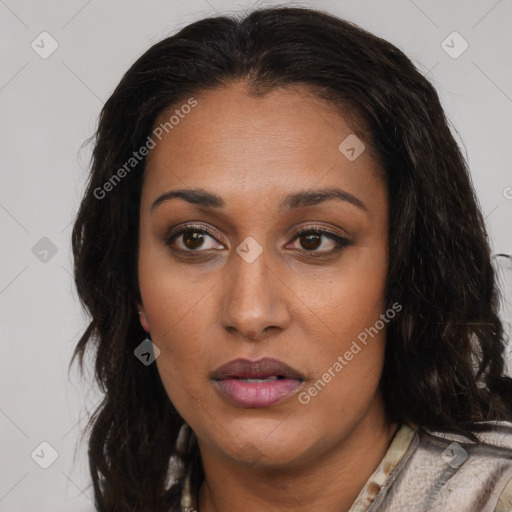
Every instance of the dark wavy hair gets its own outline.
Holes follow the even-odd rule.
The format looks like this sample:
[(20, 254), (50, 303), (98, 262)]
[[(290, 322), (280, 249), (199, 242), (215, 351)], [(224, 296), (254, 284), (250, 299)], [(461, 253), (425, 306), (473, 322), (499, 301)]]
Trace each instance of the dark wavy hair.
[[(387, 305), (397, 302), (404, 308), (388, 326), (385, 362), (380, 384), (390, 420), (461, 433), (472, 439), (493, 420), (512, 420), (512, 380), (504, 375), (504, 331), (497, 314), (499, 298), (486, 230), (464, 157), (456, 143), (434, 87), (398, 48), (353, 24), (318, 10), (280, 6), (254, 10), (243, 15), (210, 17), (191, 24), (153, 46), (132, 65), (102, 109), (95, 139), (90, 178), (71, 234), (78, 296), (92, 318), (73, 354), (71, 365), (78, 355), (83, 373), (85, 350), (90, 344), (95, 356), (95, 378), (105, 397), (90, 419), (89, 460), (97, 510), (107, 512), (178, 510), (184, 469), (191, 469), (193, 485), (198, 486), (203, 476), (197, 445), (188, 453), (178, 449), (176, 440), (184, 422), (167, 396), (155, 365), (143, 366), (133, 353), (146, 335), (138, 321), (136, 303), (140, 298), (137, 276), (137, 257), (140, 195), (144, 176), (144, 159), (101, 199), (97, 191), (147, 140), (161, 111), (201, 92), (243, 80), (249, 94), (260, 95), (279, 87), (304, 86), (352, 122), (354, 131), (362, 137), (381, 167), (389, 193), (389, 270), (386, 289)], [(169, 461), (176, 461), (174, 474)]]

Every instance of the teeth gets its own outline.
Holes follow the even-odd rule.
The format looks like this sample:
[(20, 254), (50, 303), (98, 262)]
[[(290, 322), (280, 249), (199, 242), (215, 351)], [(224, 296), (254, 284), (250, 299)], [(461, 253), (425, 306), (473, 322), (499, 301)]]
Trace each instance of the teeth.
[(277, 380), (279, 378), (276, 376), (272, 376), (262, 379), (257, 379), (243, 378), (239, 380), (241, 380), (248, 383), (254, 383), (269, 382)]

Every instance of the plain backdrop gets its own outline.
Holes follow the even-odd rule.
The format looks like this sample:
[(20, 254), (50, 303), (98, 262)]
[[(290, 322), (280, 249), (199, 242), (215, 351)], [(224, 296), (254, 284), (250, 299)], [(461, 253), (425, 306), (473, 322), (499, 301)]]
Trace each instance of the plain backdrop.
[[(80, 148), (94, 132), (100, 109), (132, 62), (153, 44), (195, 20), (210, 15), (272, 4), (223, 0), (75, 1), (0, 0), (0, 49), (1, 163), (0, 216), (2, 251), (0, 278), (1, 335), (2, 345), (1, 360), (0, 429), (1, 435), (0, 512), (94, 511), (84, 442), (79, 442), (80, 433), (99, 398), (89, 375), (82, 381), (76, 371), (67, 372), (71, 354), (86, 322), (73, 288), (70, 249), (71, 226), (86, 179), (91, 147)], [(508, 0), (413, 0), (320, 0), (300, 3), (344, 17), (399, 46), (435, 85), (469, 162), (475, 186), (496, 253), (512, 253), (512, 175), (510, 164), (512, 97), (512, 30), (512, 2)]]

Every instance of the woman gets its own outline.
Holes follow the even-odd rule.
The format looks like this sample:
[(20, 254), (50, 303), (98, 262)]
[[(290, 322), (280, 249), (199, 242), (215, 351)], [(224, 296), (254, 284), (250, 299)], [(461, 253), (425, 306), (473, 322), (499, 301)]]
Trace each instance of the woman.
[(497, 313), (497, 292), (487, 237), (466, 165), (451, 133), (435, 90), (399, 49), (351, 24), (319, 11), (285, 7), (256, 10), (243, 18), (217, 17), (195, 22), (149, 49), (127, 72), (101, 112), (90, 179), (73, 231), (76, 286), (92, 320), (74, 352), (82, 360), (86, 347), (95, 343), (96, 378), (106, 396), (91, 421), (89, 458), (98, 511), (259, 511), (263, 510), (382, 511), (511, 511), (512, 504), (512, 380), (504, 374), (504, 334)]

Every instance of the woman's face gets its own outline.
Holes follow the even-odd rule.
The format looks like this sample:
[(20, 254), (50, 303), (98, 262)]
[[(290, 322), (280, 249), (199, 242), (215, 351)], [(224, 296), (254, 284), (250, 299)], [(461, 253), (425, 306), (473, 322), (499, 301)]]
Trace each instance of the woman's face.
[[(377, 388), (383, 364), (387, 317), (383, 300), (388, 263), (388, 202), (386, 188), (368, 151), (339, 114), (300, 87), (276, 90), (260, 98), (248, 96), (240, 82), (195, 96), (198, 104), (189, 109), (176, 106), (160, 115), (156, 126), (179, 114), (163, 133), (148, 156), (140, 210), (140, 246), (138, 268), (143, 313), (140, 320), (161, 352), (155, 363), (171, 402), (197, 435), (203, 458), (207, 453), (233, 461), (286, 466), (325, 453), (348, 438), (357, 427), (369, 428), (383, 418), (382, 398)], [(172, 197), (169, 192), (187, 190), (191, 195)]]

